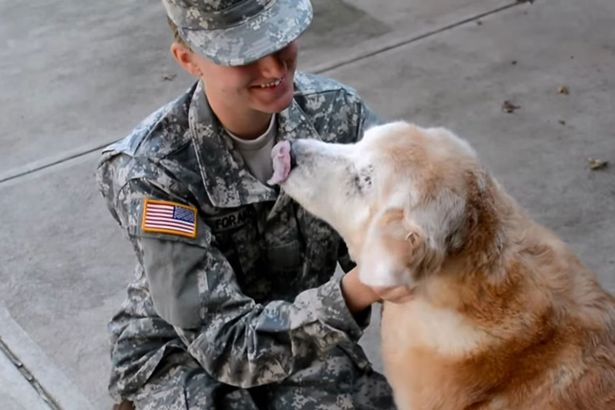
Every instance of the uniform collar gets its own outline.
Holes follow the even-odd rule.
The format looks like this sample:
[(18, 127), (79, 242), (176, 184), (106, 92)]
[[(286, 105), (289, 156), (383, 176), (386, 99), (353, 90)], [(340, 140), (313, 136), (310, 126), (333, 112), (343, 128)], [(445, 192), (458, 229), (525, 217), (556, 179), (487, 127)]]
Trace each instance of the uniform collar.
[[(212, 111), (207, 101), (202, 82), (199, 82), (192, 97), (189, 110), (189, 120), (190, 132), (205, 189), (211, 202), (215, 207), (230, 208), (265, 201), (272, 201), (278, 199), (277, 190), (262, 183), (249, 172), (241, 156), (233, 147), (232, 140), (226, 133)], [(317, 133), (294, 99), (290, 106), (278, 114), (277, 132), (276, 141), (283, 140), (294, 140), (300, 138), (319, 138)], [(287, 195), (281, 195), (278, 202), (287, 202), (281, 200)], [(276, 203), (274, 208), (278, 208), (281, 204)]]

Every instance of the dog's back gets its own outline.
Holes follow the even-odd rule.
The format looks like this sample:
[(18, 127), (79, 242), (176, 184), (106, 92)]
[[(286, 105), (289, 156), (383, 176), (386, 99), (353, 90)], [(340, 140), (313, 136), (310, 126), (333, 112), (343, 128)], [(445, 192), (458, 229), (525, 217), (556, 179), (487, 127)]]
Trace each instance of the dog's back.
[(383, 353), (387, 375), (394, 389), (400, 409), (420, 409), (593, 410), (615, 410), (615, 298), (599, 286), (594, 275), (583, 266), (565, 244), (549, 231), (532, 222), (499, 187), (494, 186), (494, 195), (501, 195), (502, 207), (507, 208), (509, 222), (501, 226), (505, 240), (500, 245), (502, 255), (478, 271), (471, 270), (474, 263), (464, 263), (463, 255), (444, 264), (442, 272), (428, 279), (422, 291), (413, 302), (405, 305), (386, 304), (383, 313)]

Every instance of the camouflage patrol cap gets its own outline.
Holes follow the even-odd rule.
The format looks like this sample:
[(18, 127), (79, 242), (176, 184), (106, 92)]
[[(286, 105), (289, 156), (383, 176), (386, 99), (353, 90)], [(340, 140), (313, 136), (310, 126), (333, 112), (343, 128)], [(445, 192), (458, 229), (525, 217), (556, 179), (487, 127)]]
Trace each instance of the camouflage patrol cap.
[(193, 49), (218, 64), (230, 66), (248, 64), (283, 48), (298, 37), (310, 24), (312, 17), (312, 8), (309, 0), (162, 0), (169, 17), (176, 25), (180, 36)]

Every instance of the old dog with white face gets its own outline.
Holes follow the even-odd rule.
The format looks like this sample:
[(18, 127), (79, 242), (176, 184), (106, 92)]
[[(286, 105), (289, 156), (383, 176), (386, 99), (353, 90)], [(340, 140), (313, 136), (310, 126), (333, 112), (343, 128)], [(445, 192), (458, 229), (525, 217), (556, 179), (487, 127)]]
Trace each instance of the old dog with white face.
[(467, 142), (444, 128), (422, 128), (401, 121), (371, 128), (359, 143), (343, 145), (305, 139), (277, 144), (272, 153), (275, 171), (270, 183), (278, 183), (288, 195), (336, 229), (345, 240), (353, 259), (358, 263), (360, 280), (373, 287), (408, 286), (414, 289), (414, 297), (405, 304), (385, 303), (382, 320), (382, 352), (387, 376), (400, 409), (504, 409), (615, 410), (615, 298), (599, 286), (595, 277), (553, 233), (531, 220), (479, 163), (476, 153)]

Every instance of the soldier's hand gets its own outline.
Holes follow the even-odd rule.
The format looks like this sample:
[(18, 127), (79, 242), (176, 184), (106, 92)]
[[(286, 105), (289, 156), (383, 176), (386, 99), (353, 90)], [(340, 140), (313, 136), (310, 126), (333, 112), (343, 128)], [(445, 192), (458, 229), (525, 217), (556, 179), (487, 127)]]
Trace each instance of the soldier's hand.
[(403, 303), (407, 302), (411, 300), (413, 296), (413, 289), (404, 284), (400, 286), (388, 287), (371, 287), (372, 291), (381, 299), (379, 300), (395, 303)]
[(346, 304), (351, 313), (356, 316), (362, 312), (372, 304), (379, 301), (379, 297), (372, 289), (372, 288), (364, 284), (359, 280), (357, 267), (349, 272), (342, 278), (341, 287)]
[(410, 287), (404, 285), (391, 287), (373, 287), (366, 285), (359, 280), (357, 267), (344, 276), (342, 280), (342, 293), (350, 311), (355, 316), (359, 314), (372, 304), (378, 302), (385, 301), (395, 303), (405, 303), (412, 299), (413, 291)]

